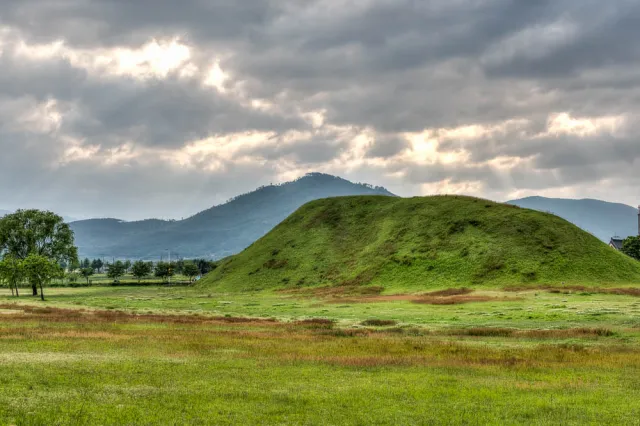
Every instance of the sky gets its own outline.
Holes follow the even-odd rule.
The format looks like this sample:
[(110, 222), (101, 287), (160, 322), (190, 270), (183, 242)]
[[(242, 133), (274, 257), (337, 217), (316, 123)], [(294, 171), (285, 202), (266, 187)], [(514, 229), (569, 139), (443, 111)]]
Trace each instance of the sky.
[(1, 0), (0, 5), (0, 209), (45, 208), (72, 217), (181, 218), (265, 184), (289, 181), (313, 170), (386, 187), (400, 196), (452, 193), (473, 195), (501, 201), (533, 195), (570, 198), (596, 198), (635, 205), (640, 202), (640, 19), (640, 0), (197, 0)]

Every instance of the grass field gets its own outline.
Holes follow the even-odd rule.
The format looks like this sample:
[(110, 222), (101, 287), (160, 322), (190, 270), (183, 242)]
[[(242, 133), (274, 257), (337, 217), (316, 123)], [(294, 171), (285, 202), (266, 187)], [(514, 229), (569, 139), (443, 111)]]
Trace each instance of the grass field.
[(338, 293), (325, 290), (250, 293), (203, 293), (201, 288), (113, 287), (48, 289), (48, 301), (10, 297), (7, 289), (0, 289), (0, 424), (504, 424), (640, 424), (640, 298), (636, 290), (625, 287), (547, 288), (505, 291), (499, 287), (420, 294), (374, 294)]

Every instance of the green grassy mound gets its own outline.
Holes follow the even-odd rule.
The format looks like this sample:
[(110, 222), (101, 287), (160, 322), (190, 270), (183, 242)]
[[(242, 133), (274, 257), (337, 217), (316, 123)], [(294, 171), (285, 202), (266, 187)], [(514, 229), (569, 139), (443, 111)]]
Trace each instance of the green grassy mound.
[(267, 235), (239, 254), (221, 261), (219, 267), (200, 282), (199, 286), (210, 287), (225, 291), (243, 291), (320, 286), (382, 286), (386, 289), (418, 290), (446, 286), (475, 285), (570, 284), (640, 283), (640, 263), (615, 251), (591, 235), (557, 216), (475, 198), (456, 196), (442, 196), (408, 199), (372, 196), (359, 196), (319, 200), (306, 204)]

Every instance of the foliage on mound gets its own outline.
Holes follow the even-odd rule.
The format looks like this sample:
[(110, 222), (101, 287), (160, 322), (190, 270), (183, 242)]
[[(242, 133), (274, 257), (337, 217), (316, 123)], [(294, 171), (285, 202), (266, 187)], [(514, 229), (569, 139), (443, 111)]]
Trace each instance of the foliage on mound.
[(458, 196), (440, 196), (403, 199), (373, 196), (327, 198), (306, 204), (264, 237), (238, 255), (222, 260), (218, 268), (201, 281), (201, 286), (214, 286), (219, 289), (244, 291), (315, 286), (349, 286), (376, 285), (391, 289), (416, 290), (435, 287), (471, 285), (595, 284), (640, 282), (640, 263), (615, 251), (591, 235), (557, 216), (474, 198)]

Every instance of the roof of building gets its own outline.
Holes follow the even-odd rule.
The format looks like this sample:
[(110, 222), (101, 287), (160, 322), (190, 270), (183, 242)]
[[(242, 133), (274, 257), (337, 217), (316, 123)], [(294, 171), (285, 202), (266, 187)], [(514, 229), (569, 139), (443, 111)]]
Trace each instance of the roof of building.
[(616, 238), (612, 238), (610, 242), (610, 245), (616, 249), (618, 250), (622, 250), (624, 241), (623, 239)]

